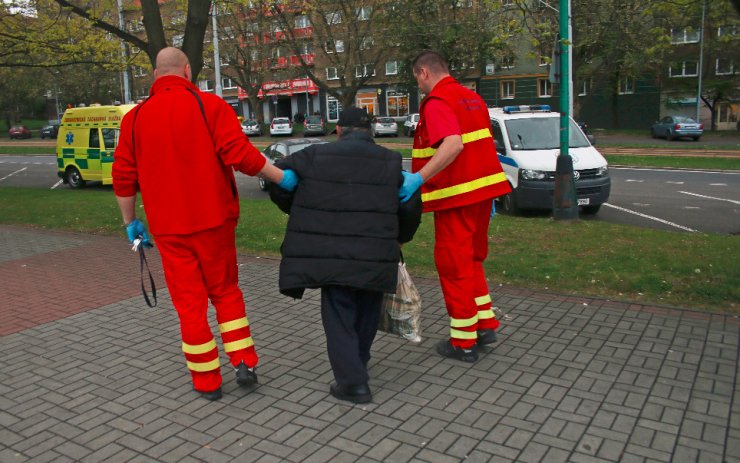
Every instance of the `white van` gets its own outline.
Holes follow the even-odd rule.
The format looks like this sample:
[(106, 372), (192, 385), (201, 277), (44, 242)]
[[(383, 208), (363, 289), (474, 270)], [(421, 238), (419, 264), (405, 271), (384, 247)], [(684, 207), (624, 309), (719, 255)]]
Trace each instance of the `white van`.
[[(551, 112), (548, 105), (508, 106), (501, 108), (489, 108), (493, 135), (499, 159), (513, 191), (509, 195), (499, 198), (497, 208), (512, 214), (524, 209), (553, 210), (556, 161), (560, 151), (560, 113)], [(573, 161), (577, 201), (583, 214), (596, 214), (603, 203), (608, 201), (611, 184), (606, 160), (592, 145), (591, 141), (571, 118), (569, 153)]]

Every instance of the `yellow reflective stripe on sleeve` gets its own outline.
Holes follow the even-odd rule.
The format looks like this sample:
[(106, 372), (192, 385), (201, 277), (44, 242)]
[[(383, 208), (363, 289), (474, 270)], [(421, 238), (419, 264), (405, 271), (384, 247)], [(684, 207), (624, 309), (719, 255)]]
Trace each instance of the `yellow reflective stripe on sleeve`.
[(481, 319), (491, 319), (495, 318), (494, 312), (490, 309), (486, 309), (488, 310), (483, 310), (478, 312), (478, 318)]
[(466, 319), (460, 319), (450, 318), (450, 326), (454, 328), (461, 328), (471, 326), (478, 322), (478, 315), (474, 315), (476, 316)]
[(451, 338), (462, 339), (477, 339), (477, 332), (474, 331), (470, 332), (453, 329), (451, 328), (450, 332), (450, 336)]
[(212, 339), (205, 343), (198, 345), (190, 345), (183, 342), (182, 347), (183, 352), (187, 354), (202, 354), (211, 351), (217, 347), (214, 339)]
[(463, 144), (472, 142), (488, 138), (492, 138), (491, 132), (489, 128), (485, 128), (472, 132), (462, 134), (462, 140)]
[(501, 172), (496, 174), (453, 186), (437, 190), (422, 194), (422, 201), (428, 201), (441, 199), (470, 192), (485, 187), (507, 181), (504, 173)]
[(215, 370), (220, 368), (219, 358), (213, 360), (208, 362), (194, 362), (188, 361), (187, 366), (189, 370), (197, 372), (203, 372)]
[(224, 343), (224, 349), (226, 353), (235, 351), (253, 346), (254, 343), (251, 337), (239, 340), (227, 343)]
[(487, 303), (492, 302), (490, 294), (486, 294), (486, 295), (478, 297), (475, 298), (475, 302), (477, 306), (483, 305)]
[(246, 317), (244, 317), (239, 319), (233, 320), (219, 325), (219, 329), (221, 333), (223, 333), (231, 331), (249, 326), (249, 323)]
[[(491, 134), (490, 129), (487, 128), (467, 133), (461, 135), (462, 142), (463, 144), (472, 142), (488, 138), (492, 138)], [(432, 157), (436, 153), (437, 149), (430, 147), (428, 148), (412, 149), (412, 158), (425, 158)]]

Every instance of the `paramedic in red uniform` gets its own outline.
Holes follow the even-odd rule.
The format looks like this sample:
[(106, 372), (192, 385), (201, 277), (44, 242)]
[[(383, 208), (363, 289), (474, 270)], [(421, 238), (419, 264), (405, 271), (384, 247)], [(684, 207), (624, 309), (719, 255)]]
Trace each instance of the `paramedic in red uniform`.
[(249, 175), (259, 175), (288, 189), (295, 186), (297, 180), (292, 172), (284, 172), (268, 162), (243, 134), (233, 109), (220, 97), (199, 91), (191, 82), (192, 73), (186, 55), (178, 49), (169, 47), (160, 51), (156, 59), (155, 79), (148, 98), (124, 116), (112, 171), (114, 189), (130, 241), (141, 235), (146, 245), (150, 239), (142, 222), (136, 218), (136, 194), (140, 190), (151, 232), (156, 238), (171, 298), (180, 320), (182, 348), (195, 390), (211, 401), (221, 398), (221, 378), (218, 349), (207, 319), (208, 299), (213, 303), (223, 346), (235, 370), (237, 384), (247, 387), (258, 382), (255, 370), (258, 360), (245, 311), (245, 305), (238, 281), (235, 242), (235, 230), (239, 214), (239, 204), (233, 169)]
[(484, 100), (476, 93), (462, 86), (450, 76), (446, 60), (438, 53), (425, 50), (414, 59), (412, 69), (421, 91), (427, 95), (420, 106), (420, 119), (414, 135), (412, 155), (412, 174), (404, 173), (405, 180), (400, 193), (403, 202), (421, 186), (424, 212), (433, 212), (435, 228), (435, 261), (450, 321), (450, 338), (437, 344), (436, 351), (444, 357), (473, 362), (478, 359), (478, 346), (495, 342), (499, 322), (495, 317), (483, 267), (488, 251), (488, 229), (493, 199), (511, 191), (497, 157), (491, 131), (489, 114)]

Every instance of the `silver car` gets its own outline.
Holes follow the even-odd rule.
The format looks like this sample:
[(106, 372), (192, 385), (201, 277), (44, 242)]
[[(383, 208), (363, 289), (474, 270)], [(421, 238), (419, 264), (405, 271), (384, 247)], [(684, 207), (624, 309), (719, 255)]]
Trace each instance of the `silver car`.
[(651, 134), (653, 138), (665, 138), (668, 140), (677, 140), (684, 137), (691, 138), (695, 141), (699, 140), (703, 133), (703, 124), (697, 122), (691, 118), (683, 116), (667, 116), (654, 124), (651, 128)]
[(242, 121), (241, 125), (243, 133), (248, 136), (259, 136), (263, 133), (260, 125), (257, 120), (252, 119)]
[[(263, 154), (273, 163), (306, 147), (313, 144), (320, 144), (329, 143), (326, 140), (317, 138), (294, 138), (275, 142), (270, 145), (263, 150)], [(262, 191), (266, 191), (268, 188), (268, 181), (262, 178), (259, 178), (259, 186)]]
[(277, 117), (272, 120), (270, 126), (270, 136), (283, 135), (289, 135), (289, 136), (293, 134), (293, 126), (290, 118), (286, 117)]
[(372, 130), (373, 136), (377, 137), (383, 135), (398, 137), (398, 128), (396, 122), (393, 118), (387, 117), (376, 117), (372, 123)]

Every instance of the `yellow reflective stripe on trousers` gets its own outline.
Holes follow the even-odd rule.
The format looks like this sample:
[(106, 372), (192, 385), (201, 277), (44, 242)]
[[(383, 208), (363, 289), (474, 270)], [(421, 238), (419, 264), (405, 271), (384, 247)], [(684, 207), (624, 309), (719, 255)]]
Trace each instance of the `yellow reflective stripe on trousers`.
[(253, 341), (251, 337), (239, 340), (227, 343), (224, 343), (224, 351), (227, 353), (247, 348), (253, 346)]
[(182, 349), (184, 353), (189, 354), (202, 354), (211, 351), (217, 347), (214, 339), (212, 339), (205, 343), (198, 345), (191, 345), (184, 342), (182, 344)]
[(486, 295), (478, 297), (475, 298), (475, 302), (477, 306), (483, 305), (492, 301), (490, 294), (486, 294)]
[(496, 318), (492, 309), (488, 309), (486, 310), (482, 310), (478, 312), (478, 316), (479, 320), (485, 319), (489, 319)]
[(451, 338), (462, 339), (477, 339), (477, 332), (475, 331), (470, 332), (466, 331), (457, 330), (451, 327), (450, 332), (450, 336)]
[(246, 317), (244, 317), (239, 319), (233, 320), (219, 325), (219, 329), (221, 333), (223, 333), (231, 331), (249, 326), (249, 323)]
[(505, 173), (501, 172), (496, 174), (453, 186), (425, 193), (421, 195), (424, 202), (446, 198), (453, 196), (470, 192), (481, 188), (500, 183), (506, 182), (506, 178)]
[(203, 372), (215, 370), (220, 368), (219, 358), (213, 360), (208, 362), (195, 362), (187, 361), (187, 366), (189, 370), (197, 372)]
[(476, 314), (475, 316), (467, 319), (462, 319), (450, 318), (450, 326), (454, 328), (462, 328), (474, 325), (478, 321), (478, 317)]
[[(492, 138), (491, 131), (487, 128), (482, 129), (467, 133), (461, 135), (462, 142), (463, 144), (472, 142), (488, 138)], [(436, 152), (437, 148), (427, 147), (429, 148), (412, 149), (412, 158), (425, 158), (432, 157)]]

